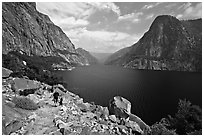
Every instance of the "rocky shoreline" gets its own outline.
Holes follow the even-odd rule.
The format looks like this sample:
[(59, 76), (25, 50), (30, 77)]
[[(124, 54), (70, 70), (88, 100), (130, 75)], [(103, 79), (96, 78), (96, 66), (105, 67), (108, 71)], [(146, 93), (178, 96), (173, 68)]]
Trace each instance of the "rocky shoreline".
[[(41, 82), (31, 80), (24, 78), (18, 78), (8, 77), (9, 71), (7, 75), (3, 75), (2, 88), (2, 103), (3, 107), (2, 116), (2, 128), (3, 134), (16, 135), (83, 135), (123, 135), (146, 134), (151, 128), (147, 125), (139, 118), (135, 115), (131, 113), (131, 103), (124, 98), (118, 96), (113, 98), (110, 102), (108, 107), (104, 107), (93, 103), (84, 102), (82, 98), (75, 94), (67, 90), (60, 84), (54, 86), (55, 88), (55, 92), (57, 91), (63, 99), (63, 104), (62, 106), (54, 104), (51, 90), (52, 86), (46, 84)], [(13, 102), (14, 98), (26, 98), (32, 100), (37, 106), (37, 110), (28, 110), (20, 108)], [(13, 92), (12, 83), (14, 83), (15, 91), (17, 92)]]

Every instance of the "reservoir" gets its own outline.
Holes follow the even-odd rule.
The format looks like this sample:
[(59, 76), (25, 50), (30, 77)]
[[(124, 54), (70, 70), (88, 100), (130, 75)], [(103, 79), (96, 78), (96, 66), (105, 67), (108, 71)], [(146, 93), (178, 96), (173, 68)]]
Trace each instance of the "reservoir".
[(91, 66), (78, 67), (70, 71), (59, 71), (58, 73), (62, 76), (64, 80), (67, 84), (67, 89), (83, 98), (85, 102), (93, 102), (100, 105), (104, 106), (108, 106), (109, 100), (118, 95), (123, 97), (127, 99), (131, 102), (131, 112), (139, 117), (148, 124), (151, 125), (170, 114), (173, 116), (177, 111), (177, 105), (180, 99), (186, 99), (190, 101), (194, 105), (199, 105), (201, 108), (202, 102), (202, 73), (183, 72), (167, 71), (136, 70), (114, 66), (98, 65), (93, 65)]

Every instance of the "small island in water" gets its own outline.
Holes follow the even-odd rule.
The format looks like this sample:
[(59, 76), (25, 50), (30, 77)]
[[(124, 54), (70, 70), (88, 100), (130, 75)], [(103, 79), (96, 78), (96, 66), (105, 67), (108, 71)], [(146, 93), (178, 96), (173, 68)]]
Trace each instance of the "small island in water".
[[(50, 3), (18, 2), (2, 2), (2, 135), (9, 135), (202, 135), (202, 129), (202, 13), (202, 2), (163, 3), (159, 2), (153, 2), (145, 3), (141, 2), (123, 3), (118, 2), (90, 3)], [(162, 9), (169, 11), (163, 15)], [(174, 14), (170, 11), (174, 10)]]

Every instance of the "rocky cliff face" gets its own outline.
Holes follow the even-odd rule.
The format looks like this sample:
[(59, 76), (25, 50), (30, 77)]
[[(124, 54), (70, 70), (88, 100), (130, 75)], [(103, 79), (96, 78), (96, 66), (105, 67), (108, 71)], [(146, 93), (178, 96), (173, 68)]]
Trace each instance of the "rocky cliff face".
[(123, 54), (119, 55), (117, 53), (112, 55), (112, 57), (107, 60), (106, 64), (122, 65), (121, 66), (139, 69), (163, 70), (189, 71), (202, 71), (202, 49), (201, 51), (202, 45), (202, 19), (185, 21), (180, 21), (176, 18), (172, 16), (167, 15), (163, 15), (157, 17), (153, 22), (150, 28), (137, 43), (130, 47), (129, 51), (124, 50)]
[(88, 65), (93, 64), (97, 64), (98, 63), (97, 59), (93, 56), (87, 51), (81, 48), (77, 48), (76, 50), (78, 54), (82, 56), (83, 59), (84, 57), (84, 63)]
[(2, 53), (5, 54), (9, 53), (11, 51), (16, 51), (26, 55), (31, 56), (37, 55), (38, 56), (56, 56), (62, 58), (69, 64), (79, 64), (83, 65), (83, 60), (76, 52), (74, 45), (61, 29), (61, 28), (57, 26), (50, 20), (48, 16), (41, 13), (36, 10), (36, 4), (27, 2), (3, 2), (2, 5)]

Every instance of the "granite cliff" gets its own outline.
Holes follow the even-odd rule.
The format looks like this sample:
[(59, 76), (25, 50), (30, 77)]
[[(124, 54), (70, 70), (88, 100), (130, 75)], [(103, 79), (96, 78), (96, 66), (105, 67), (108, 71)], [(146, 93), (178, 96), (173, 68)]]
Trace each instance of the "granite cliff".
[(68, 67), (74, 65), (84, 65), (84, 59), (77, 53), (73, 44), (60, 27), (56, 26), (49, 18), (48, 16), (41, 13), (36, 10), (36, 4), (28, 2), (3, 2), (2, 5), (2, 51), (3, 55), (5, 55), (12, 51), (18, 52), (24, 55), (33, 56), (50, 57), (54, 57), (61, 58), (61, 62), (58, 62), (58, 64), (53, 64), (53, 67)]
[(160, 70), (164, 70), (187, 71), (202, 71), (202, 19), (181, 21), (174, 17), (169, 15), (163, 15), (156, 17), (149, 29), (137, 43), (128, 48), (123, 49), (117, 52), (111, 56), (106, 60), (105, 64), (112, 65), (117, 65), (125, 67), (139, 69)]

